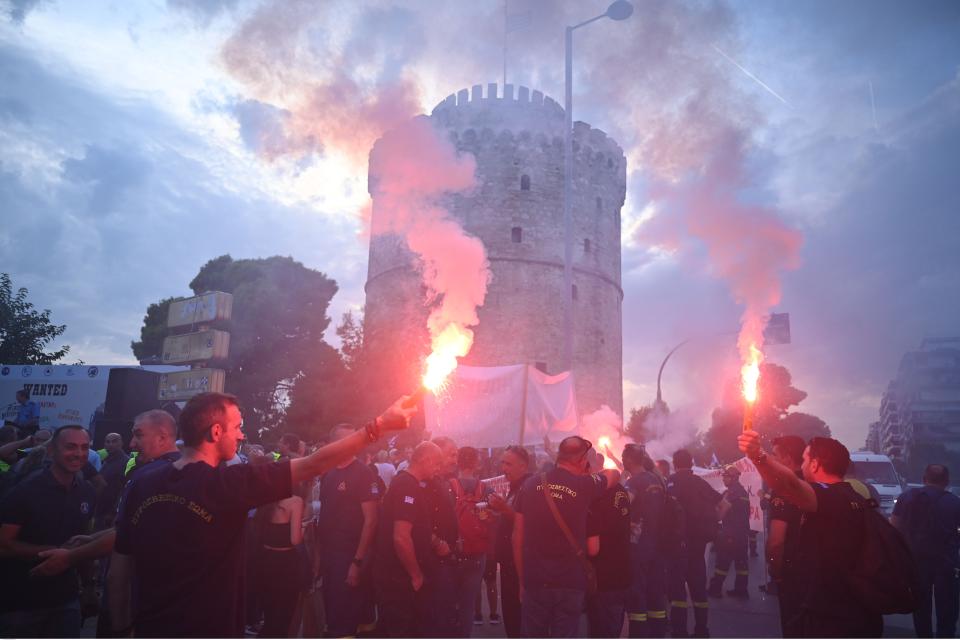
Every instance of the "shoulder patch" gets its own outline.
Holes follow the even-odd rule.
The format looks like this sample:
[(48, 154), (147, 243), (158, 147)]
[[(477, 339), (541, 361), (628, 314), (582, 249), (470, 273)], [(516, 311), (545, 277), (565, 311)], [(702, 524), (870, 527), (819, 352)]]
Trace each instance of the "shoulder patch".
[(412, 504), (411, 505), (415, 503), (415, 498), (412, 496), (404, 496), (404, 503), (408, 504)]

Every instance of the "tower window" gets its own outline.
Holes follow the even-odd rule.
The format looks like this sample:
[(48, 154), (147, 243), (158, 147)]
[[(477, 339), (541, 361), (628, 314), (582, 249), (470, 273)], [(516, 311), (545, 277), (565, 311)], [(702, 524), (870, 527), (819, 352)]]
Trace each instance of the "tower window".
[(530, 176), (526, 174), (522, 174), (520, 181), (520, 189), (523, 191), (530, 191)]
[(577, 285), (573, 284), (572, 287), (571, 293), (573, 301), (578, 299), (578, 290)]
[(596, 213), (599, 215), (602, 211), (603, 201), (602, 203), (602, 198), (598, 197), (597, 196), (595, 201), (596, 207)]
[(584, 239), (583, 241), (583, 245), (584, 253), (590, 254), (591, 250), (591, 243), (590, 239)]
[(512, 227), (511, 234), (512, 242), (518, 243), (522, 242), (522, 227)]

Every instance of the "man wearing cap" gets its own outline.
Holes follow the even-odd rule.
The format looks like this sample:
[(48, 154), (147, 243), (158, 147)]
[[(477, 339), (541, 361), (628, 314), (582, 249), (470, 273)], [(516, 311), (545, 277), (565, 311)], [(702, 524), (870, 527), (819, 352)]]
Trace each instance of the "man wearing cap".
[(726, 489), (717, 511), (721, 520), (721, 529), (716, 541), (716, 558), (715, 573), (711, 581), (709, 592), (710, 597), (723, 597), (722, 588), (731, 563), (735, 565), (736, 573), (734, 589), (727, 593), (732, 596), (746, 598), (750, 596), (747, 590), (748, 570), (747, 548), (749, 529), (749, 495), (739, 481), (740, 471), (732, 465), (726, 467), (721, 475)]
[[(563, 439), (558, 448), (556, 466), (548, 472), (534, 475), (525, 483), (517, 505), (512, 541), (515, 561), (521, 587), (522, 617), (522, 632), (525, 637), (577, 637), (587, 589), (586, 556), (586, 534), (588, 513), (591, 505), (608, 488), (619, 483), (620, 475), (617, 470), (602, 470), (592, 475), (587, 456), (593, 444), (577, 435)], [(557, 509), (555, 514), (545, 492)]]

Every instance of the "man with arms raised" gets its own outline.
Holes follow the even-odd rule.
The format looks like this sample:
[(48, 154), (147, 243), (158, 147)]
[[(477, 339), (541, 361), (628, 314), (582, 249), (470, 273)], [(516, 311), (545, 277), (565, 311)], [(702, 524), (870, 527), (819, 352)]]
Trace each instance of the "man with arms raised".
[(803, 479), (798, 478), (793, 470), (762, 451), (758, 432), (745, 430), (738, 438), (739, 447), (754, 463), (764, 481), (785, 500), (797, 506), (803, 514), (799, 535), (797, 555), (799, 600), (798, 631), (801, 637), (817, 638), (828, 637), (880, 637), (883, 626), (882, 616), (869, 612), (853, 595), (845, 579), (852, 573), (864, 540), (862, 509), (868, 508), (866, 501), (843, 479), (850, 462), (849, 451), (838, 441), (830, 438), (816, 437), (811, 439), (803, 454), (802, 471)]
[[(129, 483), (117, 517), (117, 537), (112, 561), (111, 610), (114, 631), (148, 637), (242, 637), (244, 617), (243, 536), (248, 509), (289, 497), (293, 486), (339, 465), (386, 432), (404, 429), (414, 409), (403, 409), (401, 400), (366, 427), (307, 456), (264, 465), (221, 465), (233, 457), (244, 438), (241, 413), (235, 396), (210, 392), (191, 397), (180, 416), (179, 424), (184, 446), (183, 456), (171, 464), (144, 469)], [(133, 588), (121, 588), (132, 576)], [(131, 591), (137, 595), (131, 604)]]
[[(524, 637), (577, 637), (587, 587), (585, 566), (587, 517), (591, 505), (605, 490), (619, 483), (620, 473), (615, 470), (603, 470), (591, 476), (588, 456), (593, 444), (577, 435), (563, 439), (558, 448), (556, 466), (547, 473), (534, 475), (524, 484), (514, 521), (513, 542), (514, 555), (521, 585), (522, 627)], [(573, 536), (573, 545), (549, 507), (544, 491), (549, 491), (561, 518)]]

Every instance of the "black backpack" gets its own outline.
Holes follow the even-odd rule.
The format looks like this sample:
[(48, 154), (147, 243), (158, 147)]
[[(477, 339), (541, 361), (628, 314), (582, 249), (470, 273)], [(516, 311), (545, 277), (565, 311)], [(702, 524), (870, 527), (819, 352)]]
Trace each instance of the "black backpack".
[(859, 501), (863, 527), (863, 535), (859, 555), (847, 579), (852, 596), (869, 612), (883, 615), (912, 613), (918, 603), (916, 566), (908, 544), (902, 534), (879, 512), (875, 500), (861, 500)]

